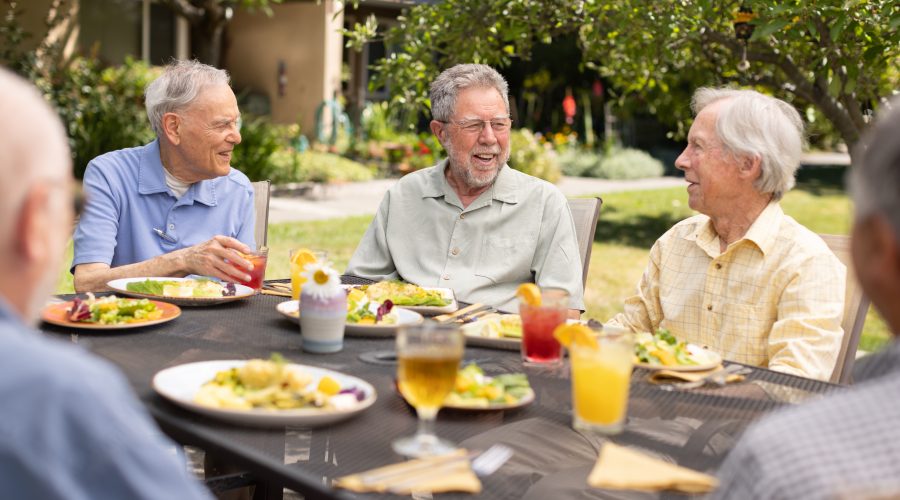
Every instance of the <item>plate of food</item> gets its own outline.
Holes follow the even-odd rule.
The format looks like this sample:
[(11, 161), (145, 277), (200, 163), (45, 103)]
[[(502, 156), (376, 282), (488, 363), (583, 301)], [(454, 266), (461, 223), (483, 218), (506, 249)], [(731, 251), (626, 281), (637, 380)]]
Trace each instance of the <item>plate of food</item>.
[(668, 330), (658, 329), (656, 333), (643, 332), (635, 334), (635, 366), (652, 370), (691, 371), (702, 371), (712, 369), (720, 365), (723, 360), (720, 355), (708, 349), (682, 341), (678, 341)]
[(488, 314), (473, 322), (464, 324), (460, 327), (466, 337), (466, 344), (471, 345), (517, 351), (521, 349), (522, 325), (520, 316), (513, 314)]
[(125, 278), (113, 280), (107, 283), (108, 287), (123, 295), (141, 298), (157, 299), (184, 306), (198, 306), (213, 305), (243, 299), (252, 296), (257, 292), (253, 289), (240, 284), (230, 283), (222, 283), (217, 280), (202, 278), (139, 277), (141, 278)]
[(276, 354), (270, 359), (204, 361), (180, 365), (162, 370), (155, 375), (152, 382), (154, 390), (163, 397), (184, 408), (201, 414), (232, 423), (261, 427), (290, 425), (319, 426), (334, 423), (362, 412), (376, 401), (376, 393), (372, 385), (362, 379), (335, 371), (312, 366), (289, 363)]
[(121, 298), (114, 295), (96, 298), (89, 292), (86, 298), (76, 297), (72, 301), (51, 303), (44, 308), (41, 318), (44, 322), (55, 325), (80, 329), (103, 330), (136, 328), (163, 323), (173, 320), (182, 314), (180, 308), (173, 304), (147, 299)]
[(394, 305), (414, 311), (426, 316), (430, 316), (457, 311), (458, 305), (453, 290), (448, 288), (430, 287), (423, 287), (399, 281), (383, 281), (374, 284), (366, 285), (355, 285), (351, 287), (365, 292), (369, 299), (378, 302), (391, 301)]
[(505, 374), (494, 376), (487, 376), (481, 367), (473, 362), (458, 371), (454, 389), (447, 397), (441, 407), (445, 409), (473, 411), (482, 411), (505, 410), (519, 408), (527, 405), (534, 401), (535, 395), (524, 373)]
[[(364, 292), (350, 288), (348, 295), (348, 311), (345, 331), (348, 335), (368, 337), (392, 337), (399, 326), (419, 324), (424, 321), (422, 315), (414, 311), (394, 306), (390, 301), (379, 303), (368, 299)], [(295, 300), (278, 303), (276, 310), (284, 316), (295, 321), (300, 321), (299, 301)]]

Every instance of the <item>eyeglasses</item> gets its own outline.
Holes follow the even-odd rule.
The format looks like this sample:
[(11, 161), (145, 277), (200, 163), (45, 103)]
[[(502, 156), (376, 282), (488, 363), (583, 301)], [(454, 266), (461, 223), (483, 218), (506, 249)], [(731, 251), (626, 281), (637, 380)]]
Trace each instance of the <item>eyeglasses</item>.
[(443, 123), (447, 123), (455, 125), (461, 129), (465, 133), (474, 135), (482, 133), (486, 125), (489, 124), (494, 134), (500, 134), (508, 132), (511, 127), (513, 121), (509, 118), (495, 118), (491, 120), (480, 120), (476, 119), (459, 121), (447, 121), (439, 120)]

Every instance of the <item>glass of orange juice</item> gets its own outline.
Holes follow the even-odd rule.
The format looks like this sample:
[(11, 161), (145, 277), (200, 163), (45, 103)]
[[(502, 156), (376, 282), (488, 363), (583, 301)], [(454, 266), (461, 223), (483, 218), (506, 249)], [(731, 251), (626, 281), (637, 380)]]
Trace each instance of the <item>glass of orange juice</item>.
[(581, 343), (573, 342), (569, 347), (572, 387), (573, 409), (573, 426), (577, 429), (591, 431), (604, 434), (616, 434), (624, 428), (633, 360), (633, 337), (631, 333), (623, 330), (606, 328), (596, 334), (597, 343)]
[(290, 272), (292, 295), (293, 300), (298, 300), (302, 289), (303, 284), (306, 280), (301, 274), (308, 264), (323, 262), (327, 261), (327, 252), (319, 250), (312, 250), (305, 248), (296, 248), (290, 250)]

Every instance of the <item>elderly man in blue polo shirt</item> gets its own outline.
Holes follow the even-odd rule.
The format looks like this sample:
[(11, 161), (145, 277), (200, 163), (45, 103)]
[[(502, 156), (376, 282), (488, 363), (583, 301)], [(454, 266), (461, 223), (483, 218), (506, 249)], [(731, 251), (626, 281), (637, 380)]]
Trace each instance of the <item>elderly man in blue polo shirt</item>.
[(158, 139), (145, 146), (114, 151), (97, 157), (90, 162), (84, 176), (87, 205), (75, 232), (73, 268), (75, 289), (80, 292), (104, 290), (109, 280), (128, 277), (204, 275), (231, 281), (248, 280), (252, 264), (236, 252), (250, 252), (254, 244), (253, 188), (244, 174), (230, 167), (232, 150), (241, 140), (238, 125), (240, 114), (227, 72), (193, 61), (180, 61), (167, 66), (163, 75), (149, 84), (145, 92), (147, 114)]

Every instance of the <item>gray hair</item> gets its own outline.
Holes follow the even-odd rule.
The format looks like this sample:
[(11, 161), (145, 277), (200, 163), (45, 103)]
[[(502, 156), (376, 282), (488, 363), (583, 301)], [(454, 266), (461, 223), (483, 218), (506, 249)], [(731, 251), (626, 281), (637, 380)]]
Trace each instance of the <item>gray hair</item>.
[(804, 144), (804, 126), (799, 114), (793, 106), (781, 100), (751, 90), (720, 88), (700, 88), (694, 94), (691, 105), (695, 115), (707, 106), (722, 100), (727, 100), (717, 112), (716, 132), (726, 151), (736, 156), (759, 157), (761, 165), (761, 174), (753, 186), (762, 194), (772, 194), (774, 200), (780, 200), (795, 184), (795, 173), (798, 167)]
[(226, 71), (199, 62), (195, 60), (180, 60), (167, 65), (162, 75), (146, 86), (145, 93), (145, 106), (151, 127), (158, 137), (162, 135), (162, 118), (164, 114), (181, 110), (188, 106), (196, 99), (203, 87), (213, 85), (229, 85), (229, 76)]
[(453, 113), (459, 91), (469, 88), (494, 88), (499, 92), (503, 99), (507, 113), (509, 112), (508, 85), (505, 79), (495, 70), (489, 66), (480, 64), (459, 64), (443, 71), (432, 83), (430, 89), (431, 106), (433, 119), (439, 121), (448, 121)]
[(900, 140), (900, 95), (884, 105), (875, 124), (864, 136), (855, 149), (855, 160), (849, 175), (850, 189), (855, 207), (855, 217), (859, 220), (877, 213), (883, 215), (892, 225), (896, 237), (900, 240)]

